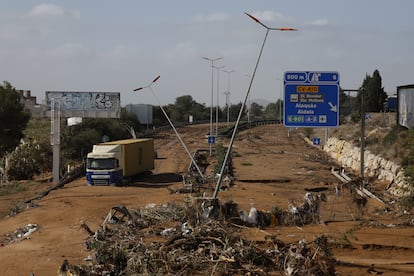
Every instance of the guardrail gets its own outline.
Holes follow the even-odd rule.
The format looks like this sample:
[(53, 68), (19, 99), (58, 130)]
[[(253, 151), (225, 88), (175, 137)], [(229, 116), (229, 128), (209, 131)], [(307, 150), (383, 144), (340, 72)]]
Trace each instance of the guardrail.
[[(238, 125), (238, 131), (240, 131), (256, 127), (264, 125), (275, 124), (279, 124), (283, 123), (279, 120), (256, 120), (258, 121), (244, 122)], [(234, 130), (234, 126), (230, 128), (224, 133), (221, 134), (224, 135), (230, 138)]]
[[(275, 124), (280, 124), (283, 122), (280, 120), (271, 119), (267, 120), (257, 120), (249, 122), (243, 122), (239, 124), (238, 128), (239, 132), (240, 130), (244, 130), (264, 125)], [(155, 133), (167, 130), (171, 128), (170, 124), (165, 126), (161, 126), (154, 129), (150, 129), (140, 136), (141, 137), (150, 137), (154, 135)], [(177, 128), (185, 127), (193, 125), (207, 124), (210, 122), (206, 120), (203, 121), (196, 121), (192, 123), (186, 122), (176, 123), (173, 125)], [(234, 126), (232, 126), (228, 128), (226, 127), (224, 131), (220, 131), (220, 135), (226, 136), (227, 137), (231, 137), (232, 134), (234, 130)], [(225, 121), (221, 121), (221, 123), (225, 123)], [(235, 123), (233, 122), (229, 122), (233, 124)]]

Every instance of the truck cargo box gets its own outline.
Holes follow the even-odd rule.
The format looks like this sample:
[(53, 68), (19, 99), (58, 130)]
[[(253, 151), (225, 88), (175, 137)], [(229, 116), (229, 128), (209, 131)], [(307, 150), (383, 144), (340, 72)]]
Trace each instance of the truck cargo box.
[(130, 139), (107, 142), (99, 145), (121, 145), (121, 154), (120, 165), (123, 169), (123, 177), (129, 177), (149, 171), (154, 169), (154, 140), (145, 138), (146, 139)]
[(89, 185), (115, 185), (128, 183), (140, 174), (151, 171), (154, 167), (154, 160), (155, 156), (154, 149), (154, 139), (127, 139), (125, 140), (121, 140), (98, 144), (93, 146), (93, 151), (87, 154), (86, 171), (86, 178)]

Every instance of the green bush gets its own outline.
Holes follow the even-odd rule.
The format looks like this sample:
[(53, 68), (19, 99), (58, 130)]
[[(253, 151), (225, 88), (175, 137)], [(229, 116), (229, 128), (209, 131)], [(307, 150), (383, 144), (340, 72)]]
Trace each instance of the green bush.
[(9, 155), (8, 159), (8, 167), (6, 171), (6, 174), (9, 180), (15, 180), (32, 179), (33, 176), (51, 170), (52, 161), (53, 157), (52, 150), (48, 142), (44, 141), (38, 141), (34, 139), (30, 139), (23, 142)]
[(359, 112), (353, 112), (351, 115), (351, 120), (353, 123), (357, 123), (359, 122), (361, 118), (360, 118), (361, 116)]

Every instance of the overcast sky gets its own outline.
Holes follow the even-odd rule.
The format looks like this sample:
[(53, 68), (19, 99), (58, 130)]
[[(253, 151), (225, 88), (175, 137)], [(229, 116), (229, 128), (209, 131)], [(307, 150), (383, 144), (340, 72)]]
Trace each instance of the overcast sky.
[[(224, 57), (214, 65), (227, 66), (221, 70), (234, 70), (233, 74), (219, 71), (219, 105), (225, 105), (225, 92), (230, 84), (230, 103), (242, 102), (248, 89), (249, 77), (253, 72), (266, 30), (243, 13), (248, 12), (270, 27), (294, 27), (300, 31), (294, 32), (270, 31), (252, 88), (251, 99), (264, 99), (274, 102), (281, 97), (283, 73), (287, 71), (339, 71), (341, 88), (356, 89), (361, 85), (365, 76), (378, 69), (382, 77), (384, 89), (390, 95), (396, 92), (396, 86), (414, 83), (414, 23), (412, 16), (414, 0), (283, 0), (210, 0), (206, 1), (188, 0), (117, 0), (74, 0), (68, 1), (0, 0), (0, 81), (9, 81), (15, 88), (31, 90), (41, 104), (46, 91), (92, 91), (121, 92), (121, 106), (132, 103), (158, 104), (148, 88), (136, 94), (132, 89), (149, 84), (158, 75), (162, 76), (153, 86), (153, 90), (160, 99), (162, 104), (173, 103), (178, 96), (191, 95), (195, 101), (211, 105), (211, 63), (201, 57), (215, 58)], [(217, 74), (214, 69), (213, 99), (216, 104)]]

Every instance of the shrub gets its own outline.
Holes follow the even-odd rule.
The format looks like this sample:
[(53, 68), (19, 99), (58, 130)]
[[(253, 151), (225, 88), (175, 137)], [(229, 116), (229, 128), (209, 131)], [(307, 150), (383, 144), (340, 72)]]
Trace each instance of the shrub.
[(9, 180), (15, 180), (32, 179), (33, 176), (40, 173), (51, 170), (52, 159), (53, 157), (51, 148), (49, 144), (45, 142), (40, 142), (33, 139), (29, 139), (28, 141), (24, 141), (9, 155), (8, 160), (8, 166), (6, 169), (6, 174)]

